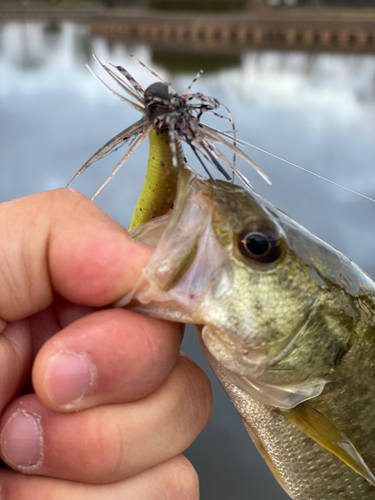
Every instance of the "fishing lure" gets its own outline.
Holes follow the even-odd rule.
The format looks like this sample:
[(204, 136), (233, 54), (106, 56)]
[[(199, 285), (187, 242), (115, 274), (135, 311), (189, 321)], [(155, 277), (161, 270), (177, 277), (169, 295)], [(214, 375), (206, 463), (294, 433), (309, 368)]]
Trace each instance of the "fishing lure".
[[(167, 166), (168, 170), (159, 181), (166, 182), (171, 176), (170, 168), (178, 169), (186, 161), (181, 150), (180, 141), (187, 143), (210, 178), (212, 177), (203, 160), (207, 161), (220, 171), (227, 180), (231, 178), (220, 162), (224, 162), (232, 171), (247, 187), (252, 188), (246, 177), (238, 171), (235, 165), (236, 154), (248, 163), (270, 184), (269, 178), (255, 162), (237, 146), (242, 143), (236, 137), (234, 121), (229, 109), (215, 98), (207, 96), (201, 93), (188, 93), (203, 71), (199, 71), (185, 92), (181, 95), (174, 91), (171, 85), (140, 61), (136, 60), (159, 80), (146, 88), (142, 87), (127, 70), (120, 66), (112, 66), (117, 72), (102, 63), (94, 56), (97, 62), (131, 99), (120, 95), (112, 89), (88, 67), (91, 72), (108, 91), (133, 108), (143, 114), (142, 118), (111, 139), (94, 154), (77, 172), (70, 181), (68, 185), (80, 174), (87, 170), (92, 164), (119, 149), (125, 144), (129, 144), (130, 148), (91, 198), (94, 199), (118, 171), (135, 150), (152, 131), (159, 136), (166, 134), (164, 141), (166, 154), (164, 160), (160, 159), (157, 166), (158, 172), (156, 176), (160, 177), (160, 162)], [(232, 130), (227, 133), (202, 123), (201, 118), (204, 113), (210, 113), (219, 118), (228, 120), (232, 126)], [(220, 143), (233, 152), (232, 162), (219, 150), (215, 143)], [(153, 177), (154, 172), (152, 155), (150, 154), (147, 176)], [(227, 112), (229, 116), (224, 116), (216, 111), (221, 105)], [(146, 178), (145, 191), (152, 191)]]

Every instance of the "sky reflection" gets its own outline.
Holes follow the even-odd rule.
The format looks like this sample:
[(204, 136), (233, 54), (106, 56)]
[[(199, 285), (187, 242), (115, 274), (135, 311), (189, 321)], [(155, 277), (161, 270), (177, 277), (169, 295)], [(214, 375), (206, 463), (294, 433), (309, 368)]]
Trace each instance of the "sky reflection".
[[(124, 105), (104, 90), (85, 68), (87, 62), (97, 71), (91, 56), (92, 52), (105, 62), (121, 63), (146, 87), (154, 78), (129, 56), (130, 51), (172, 83), (177, 91), (183, 91), (194, 76), (193, 72), (171, 74), (154, 62), (149, 47), (91, 37), (87, 26), (67, 22), (60, 25), (32, 22), (4, 24), (0, 29), (0, 108), (1, 146), (0, 160), (2, 177), (0, 196), (2, 200), (64, 185), (85, 160), (106, 141), (138, 118), (138, 113)], [(196, 88), (206, 94), (215, 96), (231, 109), (242, 139), (371, 197), (375, 197), (375, 177), (373, 173), (375, 146), (375, 57), (371, 55), (356, 55), (261, 52), (243, 52), (240, 65), (202, 76)], [(268, 187), (240, 160), (238, 164), (260, 193), (319, 235), (359, 262), (366, 269), (375, 275), (375, 264), (372, 257), (374, 244), (370, 229), (374, 217), (375, 205), (345, 191), (301, 172), (290, 166), (249, 147), (247, 151), (271, 177), (274, 186)], [(110, 184), (98, 198), (98, 203), (113, 216), (127, 226), (135, 198), (135, 185), (141, 186), (148, 150), (144, 144), (129, 160), (118, 176), (117, 182)], [(113, 155), (91, 169), (73, 185), (90, 196), (120, 156)]]

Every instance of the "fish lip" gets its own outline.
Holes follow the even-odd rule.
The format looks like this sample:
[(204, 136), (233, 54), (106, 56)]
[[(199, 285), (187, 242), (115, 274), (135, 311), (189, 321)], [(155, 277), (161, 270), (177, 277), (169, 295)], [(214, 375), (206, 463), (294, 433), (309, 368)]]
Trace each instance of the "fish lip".
[(213, 204), (209, 196), (210, 186), (201, 176), (185, 167), (181, 172), (179, 178), (175, 205), (158, 243), (156, 250), (149, 264), (144, 271), (143, 274), (154, 281), (157, 286), (164, 292), (168, 292), (184, 279), (195, 265), (198, 253), (203, 258), (200, 247), (205, 245), (207, 238), (214, 238), (211, 227)]
[(168, 225), (172, 217), (173, 211), (171, 208), (168, 212), (152, 219), (146, 223), (136, 227), (128, 232), (129, 236), (138, 244), (154, 252)]
[(174, 302), (183, 312), (184, 321), (193, 322), (188, 319), (188, 310), (196, 311), (200, 297), (204, 294), (212, 274), (220, 263), (224, 252), (221, 248), (211, 228), (211, 223), (213, 204), (209, 196), (212, 187), (201, 176), (185, 167), (180, 173), (175, 206), (172, 211), (137, 228), (130, 233), (133, 237), (141, 238), (142, 242), (147, 244), (147, 233), (148, 229), (158, 225), (158, 219), (162, 221), (162, 229), (159, 233), (158, 240), (153, 243), (156, 247), (147, 266), (143, 269), (141, 278), (132, 291), (113, 305), (117, 307), (132, 305), (136, 302), (144, 305), (153, 302)]

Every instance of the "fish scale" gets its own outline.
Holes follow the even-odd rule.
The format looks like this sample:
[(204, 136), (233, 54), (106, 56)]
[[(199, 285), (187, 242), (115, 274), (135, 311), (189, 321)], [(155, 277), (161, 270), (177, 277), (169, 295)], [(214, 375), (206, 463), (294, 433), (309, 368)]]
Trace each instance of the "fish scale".
[(200, 344), (207, 360), (243, 420), (248, 431), (259, 451), (286, 492), (295, 500), (370, 500), (375, 499), (375, 490), (367, 480), (357, 474), (334, 455), (324, 449), (318, 444), (297, 429), (276, 410), (270, 411), (270, 407), (259, 403), (238, 388), (229, 380), (225, 368), (218, 363), (208, 351), (200, 337)]

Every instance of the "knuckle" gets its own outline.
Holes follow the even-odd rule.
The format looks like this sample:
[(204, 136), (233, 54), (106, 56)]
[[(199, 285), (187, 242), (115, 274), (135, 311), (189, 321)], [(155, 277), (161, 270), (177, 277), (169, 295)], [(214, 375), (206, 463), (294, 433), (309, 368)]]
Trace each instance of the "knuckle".
[(54, 190), (46, 192), (48, 196), (50, 196), (52, 202), (57, 199), (59, 203), (65, 204), (73, 204), (80, 203), (88, 201), (86, 196), (78, 191), (71, 188), (58, 188)]
[(33, 204), (36, 217), (40, 218), (42, 224), (46, 221), (42, 214), (48, 212), (50, 220), (50, 233), (53, 233), (54, 229), (54, 224), (51, 224), (52, 219), (54, 223), (55, 223), (61, 220), (63, 213), (65, 218), (70, 214), (74, 214), (78, 215), (85, 206), (93, 204), (84, 194), (83, 194), (70, 188), (59, 188), (57, 189), (43, 192), (36, 195)]

